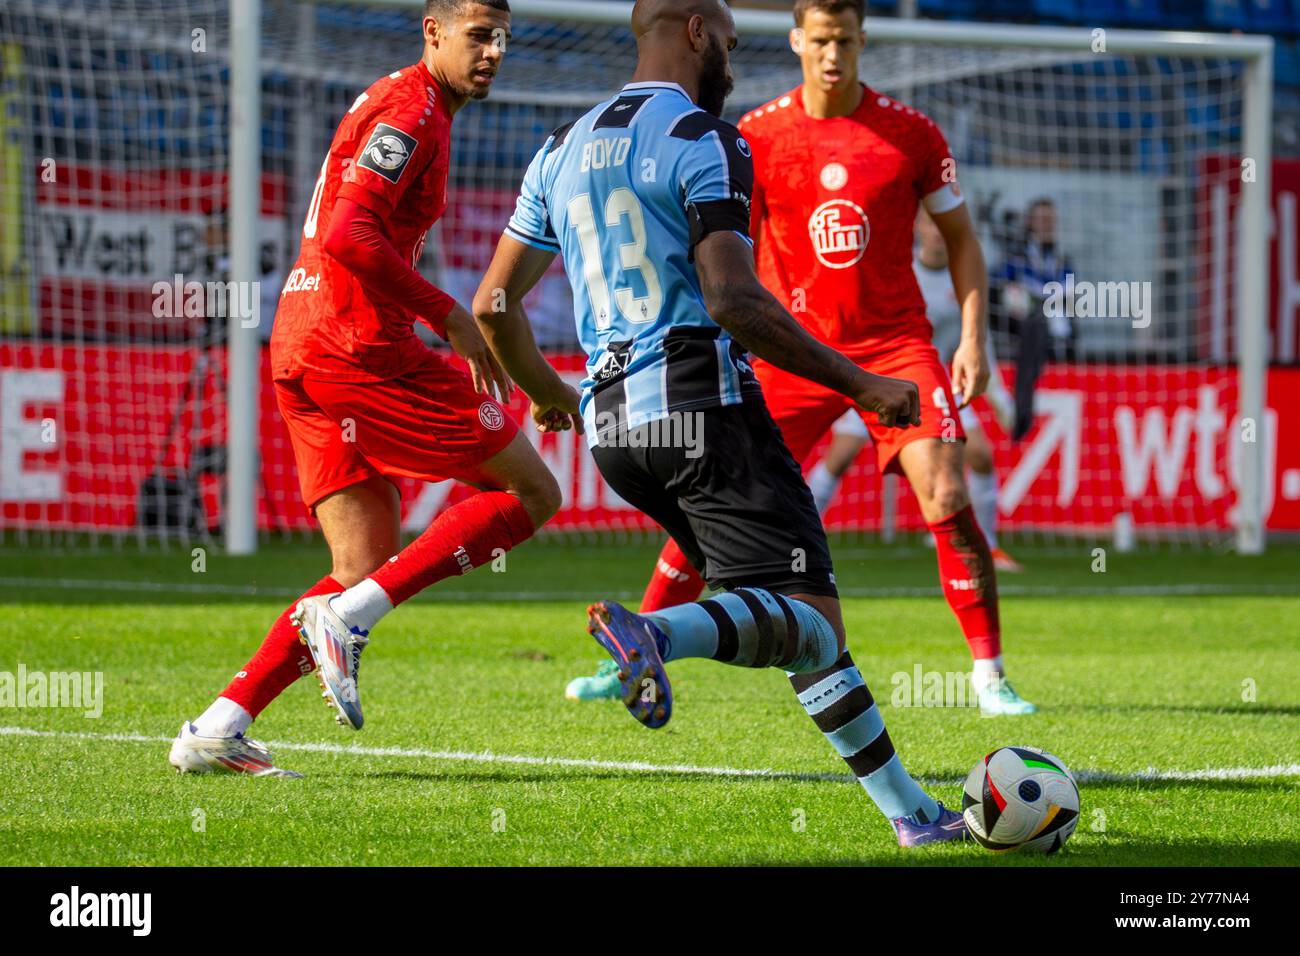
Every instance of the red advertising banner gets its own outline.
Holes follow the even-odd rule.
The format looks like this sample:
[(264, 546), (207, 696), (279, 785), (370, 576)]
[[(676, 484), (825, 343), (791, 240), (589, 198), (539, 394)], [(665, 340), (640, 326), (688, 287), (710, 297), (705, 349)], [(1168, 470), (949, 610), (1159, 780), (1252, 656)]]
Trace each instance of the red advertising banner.
[[(203, 316), (155, 314), (155, 282), (172, 282), (176, 275), (201, 283), (222, 278), (222, 259), (228, 240), (225, 230), (226, 173), (164, 168), (128, 171), (63, 163), (40, 166), (35, 172), (34, 232), (38, 246), (38, 314), (42, 333), (55, 337), (76, 335), (91, 339), (134, 337), (153, 342), (186, 341), (196, 336)], [(284, 177), (268, 174), (262, 178), (261, 216), (262, 256), (275, 263), (283, 262), (284, 227), (288, 190)]]
[[(1264, 510), (1270, 530), (1300, 530), (1300, 369), (1273, 368), (1268, 375), (1266, 421), (1253, 426), (1237, 417), (1236, 370), (1230, 367), (1177, 366), (1058, 365), (1048, 367), (1037, 384), (1035, 426), (1021, 443), (1010, 442), (982, 400), (975, 408), (993, 445), (1000, 482), (1000, 519), (1005, 529), (1032, 528), (1108, 533), (1119, 516), (1126, 514), (1136, 528), (1230, 530), (1237, 493), (1239, 451), (1244, 441), (1264, 442), (1266, 476)], [(854, 529), (879, 525), (879, 478), (869, 452), (861, 456), (841, 486), (840, 495), (825, 517), (828, 528)], [(896, 513), (899, 527), (917, 531), (924, 526), (910, 491), (903, 485), (898, 492)], [(1012, 385), (1013, 369), (1003, 373)]]
[[(1300, 530), (1300, 369), (1273, 369), (1269, 375), (1267, 420), (1255, 427), (1237, 420), (1235, 374), (1231, 368), (1192, 366), (1073, 366), (1051, 366), (1039, 381), (1037, 424), (1024, 441), (1012, 445), (982, 408), (999, 467), (1003, 527), (1109, 532), (1119, 515), (1129, 515), (1135, 528), (1231, 529), (1236, 491), (1236, 451), (1244, 440), (1264, 442), (1268, 485), (1265, 508), (1270, 529)], [(195, 483), (210, 526), (220, 525), (220, 453), (225, 444), (224, 355), (179, 347), (68, 346), (0, 343), (0, 527), (125, 530), (136, 525), (142, 484), (158, 476)], [(633, 529), (653, 526), (606, 487), (582, 439), (572, 432), (544, 436), (526, 429), (566, 493), (565, 506), (551, 526), (558, 529)], [(309, 529), (313, 524), (301, 502), (290, 446), (264, 363), (260, 442), (263, 482), (258, 518), (263, 529)], [(827, 516), (828, 528), (871, 531), (879, 526), (882, 488), (869, 449), (854, 466)], [(424, 528), (441, 510), (473, 491), (456, 483), (408, 483), (402, 489), (406, 527)], [(896, 513), (901, 528), (921, 527), (910, 491), (899, 488)], [(583, 358), (570, 354), (553, 360), (571, 382), (583, 376)], [(526, 404), (519, 396), (511, 411), (522, 418)]]

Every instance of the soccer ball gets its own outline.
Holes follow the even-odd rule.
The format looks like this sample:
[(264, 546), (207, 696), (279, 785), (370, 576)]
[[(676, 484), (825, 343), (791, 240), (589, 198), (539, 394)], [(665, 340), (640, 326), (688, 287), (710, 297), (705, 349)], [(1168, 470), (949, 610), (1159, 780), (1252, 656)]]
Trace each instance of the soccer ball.
[(1059, 758), (1041, 749), (1017, 746), (997, 749), (979, 761), (967, 777), (963, 790), (963, 815), (970, 833), (981, 844), (994, 852), (1020, 849), (1052, 854), (1063, 845), (1075, 829), (1079, 817), (1080, 799), (1077, 784), (1071, 772)]

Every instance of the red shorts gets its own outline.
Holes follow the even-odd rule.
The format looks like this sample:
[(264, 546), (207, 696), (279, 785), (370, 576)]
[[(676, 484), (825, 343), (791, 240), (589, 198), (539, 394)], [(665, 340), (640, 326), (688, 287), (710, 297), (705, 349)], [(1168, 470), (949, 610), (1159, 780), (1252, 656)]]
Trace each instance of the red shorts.
[(379, 475), (393, 482), (402, 477), (434, 482), (449, 479), (474, 480), (479, 465), (504, 449), (518, 432), (518, 426), (496, 401), (474, 390), (470, 376), (430, 350), (425, 358), (399, 378), (375, 382), (344, 381), (323, 373), (309, 372), (299, 378), (276, 380), (277, 404), (289, 430), (303, 499), (310, 509), (332, 493)]
[[(934, 438), (965, 441), (965, 436), (951, 388), (949, 376), (932, 344), (924, 339), (901, 339), (886, 351), (854, 359), (859, 366), (874, 374), (913, 381), (918, 385), (922, 425), (905, 429), (881, 427), (874, 413), (862, 413), (876, 450), (878, 465), (882, 472), (902, 472), (897, 457), (904, 446), (919, 439)], [(855, 406), (847, 397), (761, 361), (753, 361), (770, 411), (794, 458), (802, 463), (815, 445), (845, 411)]]

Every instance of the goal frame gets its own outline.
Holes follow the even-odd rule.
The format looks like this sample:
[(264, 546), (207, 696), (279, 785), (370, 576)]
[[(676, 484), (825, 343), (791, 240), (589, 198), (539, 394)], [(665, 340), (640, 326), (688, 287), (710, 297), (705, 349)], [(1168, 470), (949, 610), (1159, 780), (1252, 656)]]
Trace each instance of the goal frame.
[[(1264, 520), (1265, 443), (1261, 433), (1265, 410), (1268, 360), (1269, 204), (1271, 189), (1274, 40), (1263, 35), (1228, 35), (1204, 32), (1105, 29), (1105, 52), (1183, 58), (1230, 58), (1244, 62), (1242, 161), (1253, 160), (1255, 176), (1242, 195), (1240, 241), (1236, 243), (1235, 321), (1239, 413), (1243, 422), (1253, 422), (1252, 441), (1242, 443), (1235, 541), (1240, 554), (1262, 554), (1266, 543)], [(262, 0), (231, 0), (231, 55), (230, 227), (232, 280), (252, 283), (259, 280), (255, 240), (259, 210), (260, 130), (260, 21)], [(233, 555), (257, 551), (256, 506), (258, 459), (260, 350), (257, 329), (232, 316), (229, 329), (228, 498), (224, 511), (226, 550)], [(1070, 51), (1091, 50), (1100, 26), (1068, 27), (867, 17), (865, 25), (868, 40), (946, 46), (985, 46)], [(615, 0), (511, 0), (515, 15), (532, 18), (624, 27), (630, 22), (632, 3)], [(741, 33), (783, 36), (793, 28), (789, 13), (738, 8), (732, 12)], [(368, 6), (418, 9), (422, 0), (362, 0)]]

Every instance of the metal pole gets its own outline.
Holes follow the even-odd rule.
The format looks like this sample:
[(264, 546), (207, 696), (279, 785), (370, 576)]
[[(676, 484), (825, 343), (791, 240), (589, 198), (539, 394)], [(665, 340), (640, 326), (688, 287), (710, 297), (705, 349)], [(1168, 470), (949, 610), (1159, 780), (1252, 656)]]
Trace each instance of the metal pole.
[(1268, 51), (1247, 63), (1244, 80), (1243, 178), (1248, 164), (1253, 164), (1254, 180), (1243, 179), (1236, 263), (1236, 325), (1239, 369), (1238, 394), (1240, 424), (1235, 439), (1240, 445), (1236, 546), (1240, 554), (1261, 554), (1265, 547), (1264, 514), (1265, 482), (1273, 479), (1265, 470), (1266, 426), (1266, 391), (1268, 362), (1269, 228), (1271, 197), (1273, 58), (1270, 39)]
[(260, 213), (261, 174), (260, 31), (260, 0), (231, 0), (231, 18), (229, 202), (230, 277), (235, 289), (254, 289), (253, 294), (233, 297), (236, 302), (252, 300), (254, 313), (250, 319), (234, 307), (228, 316), (227, 367), (227, 493), (224, 517), (226, 550), (231, 555), (249, 555), (257, 550), (256, 517), (260, 371), (259, 301), (256, 284), (260, 277), (258, 222)]

